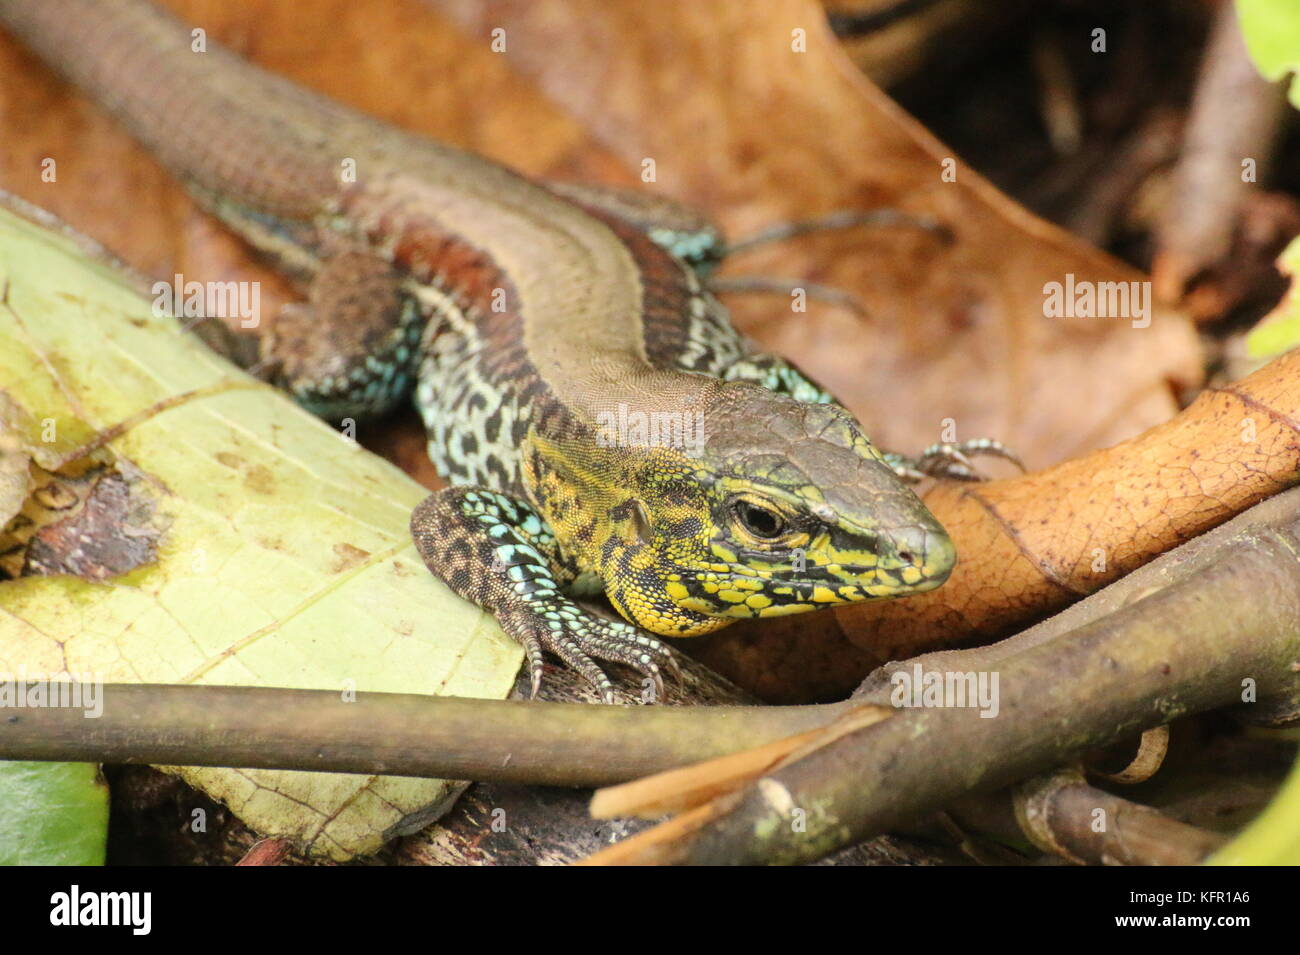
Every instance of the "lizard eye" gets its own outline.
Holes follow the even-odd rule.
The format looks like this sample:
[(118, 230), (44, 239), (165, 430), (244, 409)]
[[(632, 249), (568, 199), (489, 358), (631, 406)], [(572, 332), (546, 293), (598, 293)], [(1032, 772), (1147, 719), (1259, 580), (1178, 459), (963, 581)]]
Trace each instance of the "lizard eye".
[(779, 514), (750, 502), (742, 500), (734, 504), (734, 512), (741, 525), (751, 534), (759, 538), (772, 539), (780, 536), (785, 529), (785, 521)]

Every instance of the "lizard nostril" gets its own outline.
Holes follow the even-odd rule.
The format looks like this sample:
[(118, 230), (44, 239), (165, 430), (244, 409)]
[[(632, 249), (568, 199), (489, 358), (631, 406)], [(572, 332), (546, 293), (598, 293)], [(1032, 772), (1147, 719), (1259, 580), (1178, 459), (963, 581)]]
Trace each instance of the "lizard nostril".
[(912, 563), (914, 558), (912, 553), (908, 551), (900, 551), (897, 555), (902, 562)]

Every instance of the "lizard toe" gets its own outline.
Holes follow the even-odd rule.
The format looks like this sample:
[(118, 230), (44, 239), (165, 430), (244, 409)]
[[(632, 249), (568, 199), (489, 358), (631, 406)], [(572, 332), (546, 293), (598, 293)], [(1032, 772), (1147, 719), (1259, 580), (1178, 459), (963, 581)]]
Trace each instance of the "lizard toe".
[(524, 612), (503, 614), (497, 619), (503, 629), (520, 644), (524, 651), (530, 686), (529, 699), (536, 699), (540, 691), (544, 669), (543, 658), (544, 646), (541, 634), (542, 629), (534, 615)]
[(576, 671), (596, 689), (606, 704), (615, 704), (615, 691), (611, 680), (587, 651), (579, 635), (566, 628), (548, 630), (542, 641), (545, 647)]
[(661, 641), (637, 627), (624, 622), (599, 620), (596, 624), (598, 630), (592, 652), (602, 659), (624, 664), (653, 681), (654, 692), (648, 701), (657, 702), (665, 699), (663, 675), (664, 671), (670, 672), (680, 681), (680, 670), (672, 650)]

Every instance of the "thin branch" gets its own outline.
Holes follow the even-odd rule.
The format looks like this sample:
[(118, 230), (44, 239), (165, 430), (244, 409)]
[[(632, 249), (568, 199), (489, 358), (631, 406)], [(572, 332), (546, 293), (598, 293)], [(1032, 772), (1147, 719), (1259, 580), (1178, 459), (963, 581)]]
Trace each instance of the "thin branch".
[(1157, 810), (1090, 786), (1076, 769), (1064, 769), (1031, 778), (1010, 789), (967, 797), (945, 808), (960, 830), (991, 834), (1008, 843), (1030, 842), (1035, 847), (1078, 864), (1107, 865), (1197, 865), (1229, 840), (1227, 836), (1177, 821)]
[(1223, 3), (1204, 58), (1184, 137), (1183, 152), (1174, 175), (1173, 196), (1159, 231), (1153, 275), (1157, 296), (1176, 302), (1199, 271), (1221, 262), (1228, 254), (1248, 186), (1243, 174), (1243, 161), (1252, 159), (1261, 178), (1272, 155), (1286, 109), (1282, 88), (1263, 79), (1249, 57), (1233, 3)]
[(1041, 849), (1082, 864), (1139, 865), (1197, 865), (1228, 841), (1226, 836), (1173, 820), (1158, 811), (1092, 787), (1076, 772), (1065, 771), (1033, 778), (1017, 788), (1014, 804), (1019, 827)]
[(101, 716), (87, 719), (81, 707), (0, 708), (0, 759), (74, 761), (303, 770), (577, 786), (607, 785), (760, 745), (819, 726), (835, 718), (848, 704), (798, 707), (616, 706), (450, 698), (407, 694), (361, 693), (350, 703), (339, 692), (274, 688), (186, 685), (103, 684)]

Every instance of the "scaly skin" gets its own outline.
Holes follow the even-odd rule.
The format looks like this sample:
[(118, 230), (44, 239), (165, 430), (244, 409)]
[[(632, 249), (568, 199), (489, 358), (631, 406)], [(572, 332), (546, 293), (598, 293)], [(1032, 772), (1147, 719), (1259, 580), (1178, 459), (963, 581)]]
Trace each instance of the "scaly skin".
[[(332, 418), (382, 412), (414, 387), (434, 463), (453, 486), (428, 498), (412, 515), (411, 534), (429, 569), (460, 595), (490, 610), (526, 650), (536, 693), (545, 649), (579, 670), (611, 701), (614, 689), (596, 659), (628, 663), (659, 685), (672, 652), (652, 635), (689, 636), (711, 632), (738, 619), (796, 613), (854, 601), (919, 593), (941, 585), (956, 560), (948, 535), (846, 412), (793, 367), (774, 356), (751, 353), (694, 271), (718, 257), (718, 233), (692, 213), (662, 201), (589, 187), (545, 187), (475, 156), (382, 125), (293, 86), (219, 49), (194, 54), (185, 27), (139, 0), (0, 0), (0, 20), (39, 55), (112, 111), (210, 210), (307, 286), (307, 302), (279, 316), (263, 345), (283, 384), (311, 409)], [(572, 594), (601, 590), (629, 623), (606, 620), (575, 605)]]

